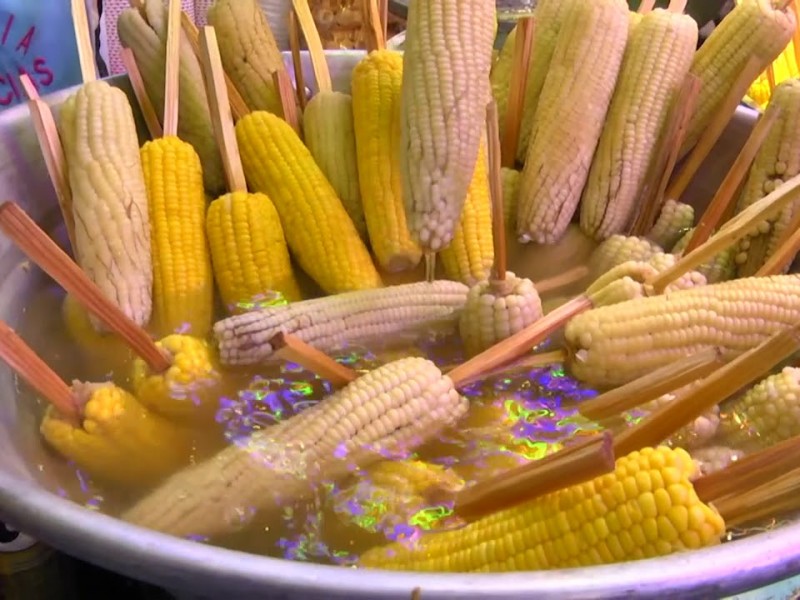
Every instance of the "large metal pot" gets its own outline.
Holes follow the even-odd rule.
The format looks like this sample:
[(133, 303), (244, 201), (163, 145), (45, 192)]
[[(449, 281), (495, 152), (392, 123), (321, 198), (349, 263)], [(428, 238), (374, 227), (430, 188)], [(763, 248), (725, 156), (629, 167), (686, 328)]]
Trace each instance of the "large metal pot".
[[(25, 402), (17, 406), (15, 381), (4, 365), (0, 371), (0, 519), (65, 552), (123, 574), (173, 590), (186, 597), (240, 599), (248, 598), (345, 599), (407, 599), (417, 586), (426, 600), (441, 598), (476, 599), (649, 597), (654, 598), (718, 597), (750, 589), (800, 573), (800, 523), (702, 551), (637, 562), (593, 568), (493, 575), (419, 574), (366, 571), (285, 561), (226, 550), (145, 530), (89, 510), (47, 491), (38, 482), (31, 462), (25, 460), (40, 447), (36, 424)], [(60, 221), (56, 200), (49, 184), (25, 105), (0, 114), (0, 186), (4, 198), (17, 201), (49, 231), (55, 231)], [(22, 256), (0, 235), (0, 318), (18, 324), (33, 290), (40, 289), (46, 278), (36, 269), (28, 269)], [(702, 180), (689, 192), (699, 205), (705, 204), (740, 147), (753, 122), (753, 113), (742, 108), (705, 167)], [(329, 55), (336, 88), (344, 90), (349, 88), (349, 72), (362, 54), (334, 52)], [(56, 108), (69, 94), (70, 90), (51, 95), (47, 101)], [(110, 80), (133, 97), (125, 78)]]

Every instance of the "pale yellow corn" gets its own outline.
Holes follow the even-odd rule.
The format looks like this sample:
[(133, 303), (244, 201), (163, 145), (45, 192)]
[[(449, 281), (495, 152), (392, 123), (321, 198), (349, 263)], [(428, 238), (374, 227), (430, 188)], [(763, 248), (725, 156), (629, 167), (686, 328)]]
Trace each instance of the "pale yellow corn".
[(688, 230), (693, 226), (695, 215), (694, 207), (690, 205), (667, 198), (662, 207), (658, 218), (652, 229), (644, 236), (666, 251), (670, 251), (681, 238), (685, 236)]
[(633, 236), (613, 235), (602, 242), (594, 251), (589, 262), (589, 268), (593, 277), (598, 277), (616, 266), (629, 261), (646, 261), (652, 256), (662, 251), (655, 243), (647, 239)]
[(706, 447), (693, 450), (691, 454), (698, 468), (698, 476), (704, 476), (726, 468), (746, 455), (743, 451), (723, 446), (708, 446)]
[[(735, 257), (737, 252), (736, 246), (721, 251), (716, 255), (698, 267), (697, 270), (705, 275), (708, 283), (716, 283), (728, 280), (734, 278), (736, 271)], [(679, 257), (683, 252), (687, 246), (694, 232), (694, 228), (687, 231), (672, 248), (672, 253)]]

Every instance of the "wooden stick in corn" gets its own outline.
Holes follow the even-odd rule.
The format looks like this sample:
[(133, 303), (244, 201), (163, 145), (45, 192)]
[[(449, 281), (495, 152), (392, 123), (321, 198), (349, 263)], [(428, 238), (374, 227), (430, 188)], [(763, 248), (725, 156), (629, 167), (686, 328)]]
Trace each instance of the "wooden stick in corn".
[(714, 504), (718, 511), (726, 517), (726, 522), (731, 526), (743, 526), (747, 524), (762, 521), (766, 518), (790, 514), (796, 512), (800, 505), (800, 469), (796, 468), (788, 471), (784, 470), (784, 474), (771, 480), (755, 489), (717, 500)]
[(757, 272), (755, 276), (764, 276), (773, 275), (786, 272), (800, 250), (800, 211), (797, 211), (777, 246), (776, 250), (770, 256)]
[(355, 371), (338, 363), (319, 350), (304, 342), (299, 338), (290, 334), (281, 333), (277, 334), (270, 340), (270, 344), (273, 348), (276, 356), (283, 360), (295, 362), (304, 368), (329, 381), (334, 388), (342, 388), (356, 379), (360, 375)]
[(637, 10), (638, 14), (645, 15), (651, 12), (655, 7), (655, 0), (642, 0)]
[(151, 139), (157, 139), (163, 137), (163, 129), (156, 110), (147, 94), (146, 88), (141, 74), (136, 63), (134, 54), (130, 49), (122, 47), (120, 51), (120, 56), (129, 78), (138, 105)]
[(299, 136), (301, 135), (300, 118), (297, 107), (294, 85), (288, 73), (284, 68), (273, 72), (272, 79), (280, 101), (280, 115), (286, 123), (290, 125), (294, 132)]
[(505, 118), (500, 124), (502, 146), (501, 150), (502, 166), (509, 168), (515, 167), (517, 150), (519, 143), (521, 123), (523, 114), (526, 90), (531, 59), (531, 52), (535, 31), (535, 22), (533, 17), (527, 17), (518, 20), (515, 27), (516, 33), (514, 43), (511, 70), (508, 83), (508, 99), (505, 114), (498, 108), (499, 120)]
[(289, 42), (292, 59), (293, 71), (297, 96), (301, 112), (305, 111), (308, 99), (306, 91), (305, 78), (303, 71), (303, 65), (301, 56), (300, 39), (301, 33), (297, 16), (294, 10), (289, 11)]

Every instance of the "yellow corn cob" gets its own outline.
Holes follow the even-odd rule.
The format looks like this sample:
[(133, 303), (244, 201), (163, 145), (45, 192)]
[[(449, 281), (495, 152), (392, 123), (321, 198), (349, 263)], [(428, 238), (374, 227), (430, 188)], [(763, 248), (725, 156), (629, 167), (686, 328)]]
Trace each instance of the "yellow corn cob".
[(517, 156), (518, 162), (525, 162), (534, 126), (534, 118), (541, 103), (540, 98), (545, 88), (545, 80), (549, 73), (557, 41), (562, 34), (562, 24), (567, 14), (573, 7), (584, 0), (539, 0), (536, 5), (535, 15), (536, 21), (529, 68), (523, 103), (523, 109), (520, 127)]
[(658, 148), (658, 142), (663, 137), (669, 110), (688, 72), (697, 45), (698, 31), (697, 24), (691, 16), (656, 8), (644, 16), (629, 37), (618, 80), (581, 200), (580, 226), (586, 234), (596, 239), (602, 239), (623, 232), (633, 218)]
[(372, 52), (357, 64), (352, 74), (353, 111), (359, 183), (364, 215), (371, 245), (380, 266), (388, 273), (413, 269), (421, 261), (422, 250), (411, 237), (404, 208), (399, 157), (400, 147), (400, 105), (403, 64), (402, 53), (383, 50)]
[(214, 327), (222, 362), (228, 365), (256, 364), (268, 358), (274, 350), (268, 342), (279, 332), (291, 333), (322, 351), (330, 350), (345, 342), (359, 343), (425, 327), (441, 321), (454, 321), (465, 304), (469, 287), (458, 282), (448, 281), (434, 281), (393, 286), (380, 289), (347, 293), (329, 297), (302, 301), (279, 307), (269, 307), (230, 317), (218, 322)]
[(558, 38), (531, 131), (530, 144), (521, 178), (518, 211), (517, 232), (522, 242), (555, 243), (563, 236), (577, 207), (602, 130), (603, 124), (613, 93), (627, 38), (628, 26), (628, 8), (624, 0), (597, 0), (593, 2), (577, 2), (564, 18), (561, 34)]
[(436, 2), (416, 2), (409, 5), (403, 64), (402, 100), (401, 105), (402, 146), (400, 161), (406, 213), (411, 234), (425, 250), (436, 252), (447, 246), (453, 238), (478, 157), (487, 103), (490, 97), (489, 75), (496, 24), (495, 5), (483, 0), (440, 0)]
[(77, 262), (108, 298), (114, 301), (125, 314), (139, 326), (147, 324), (151, 318), (153, 274), (148, 204), (133, 113), (125, 92), (102, 81), (94, 81), (84, 85), (61, 106), (59, 127), (67, 164), (75, 218), (75, 253)]
[(229, 311), (236, 312), (237, 308), (248, 308), (271, 291), (280, 293), (286, 301), (294, 302), (301, 299), (301, 294), (293, 272), (289, 254), (278, 214), (269, 198), (263, 194), (252, 194), (242, 191), (224, 195), (211, 203), (206, 216), (206, 226), (215, 278), (223, 301)]
[(200, 160), (192, 146), (173, 135), (145, 143), (140, 152), (148, 198), (153, 260), (153, 324), (158, 337), (177, 332), (189, 333), (197, 337), (205, 337), (210, 331), (213, 306), (213, 279), (205, 227), (206, 202), (204, 193)]
[(362, 239), (367, 240), (367, 231), (359, 184), (359, 176), (357, 159), (352, 96), (338, 92), (325, 92), (316, 94), (307, 104), (303, 114), (304, 139), (311, 154), (341, 200)]
[[(215, 139), (200, 65), (186, 36), (182, 34), (180, 54), (179, 81), (180, 87), (178, 137), (193, 146), (201, 160), (205, 190), (215, 196), (225, 189), (221, 158)], [(167, 9), (163, 0), (144, 0), (144, 13), (134, 8), (123, 10), (118, 19), (117, 29), (122, 46), (131, 49), (143, 78), (147, 94), (159, 115), (163, 120), (167, 26)]]
[(725, 412), (729, 413), (729, 418), (725, 420), (722, 426), (722, 434), (730, 441), (755, 440), (762, 446), (769, 446), (800, 434), (800, 368), (785, 367), (782, 371), (763, 379), (741, 397), (726, 405)]
[(659, 246), (665, 251), (670, 251), (680, 239), (684, 237), (693, 224), (695, 215), (693, 206), (667, 198), (662, 207), (658, 218), (652, 229), (644, 236)]
[(590, 310), (575, 317), (566, 326), (565, 339), (571, 351), (570, 365), (575, 376), (581, 380), (598, 385), (618, 385), (639, 377), (668, 362), (705, 349), (720, 348), (725, 359), (729, 360), (754, 347), (776, 333), (800, 320), (800, 274), (770, 277), (748, 278), (702, 286)]
[(702, 82), (696, 108), (692, 115), (680, 155), (685, 155), (695, 144), (720, 107), (735, 81), (753, 56), (758, 57), (764, 69), (782, 52), (791, 39), (797, 24), (792, 7), (782, 9), (774, 8), (780, 0), (742, 0), (720, 23), (696, 53), (690, 71), (699, 77)]
[(632, 453), (617, 460), (615, 471), (595, 479), (498, 512), (474, 522), (459, 530), (427, 534), (413, 542), (398, 542), (366, 552), (361, 558), (360, 566), (397, 570), (422, 571), (473, 572), (529, 571), (597, 565), (655, 557), (719, 544), (725, 532), (725, 523), (715, 509), (700, 502), (691, 482), (697, 468), (685, 450), (662, 447)]
[[(757, 154), (737, 203), (737, 211), (741, 211), (768, 194), (785, 181), (800, 173), (800, 79), (791, 79), (777, 85), (767, 111), (780, 110), (775, 123)], [(758, 232), (739, 242), (736, 259), (738, 276), (753, 276), (772, 252), (796, 209), (793, 204), (784, 209), (776, 219), (763, 223)]]
[(509, 94), (511, 73), (513, 68), (513, 58), (516, 39), (517, 27), (515, 26), (507, 36), (497, 59), (493, 64), (490, 74), (490, 80), (492, 95), (495, 101), (497, 107), (500, 138), (502, 141), (505, 136), (505, 126)]
[(382, 283), (367, 249), (335, 192), (298, 136), (283, 119), (263, 110), (245, 116), (236, 125), (236, 134), (241, 154), (244, 171), (251, 189), (266, 194), (272, 201), (279, 215), (289, 247), (301, 268), (328, 294), (380, 287)]
[(616, 266), (629, 261), (645, 261), (657, 253), (663, 251), (653, 242), (644, 238), (631, 236), (613, 235), (606, 239), (596, 248), (589, 261), (589, 267), (592, 277), (598, 277)]
[(471, 286), (488, 279), (494, 259), (494, 253), (492, 227), (492, 208), (489, 188), (488, 165), (484, 143), (479, 150), (479, 156), (457, 228), (451, 243), (440, 251), (439, 256), (446, 276)]
[(284, 67), (281, 55), (269, 25), (256, 0), (216, 0), (207, 11), (208, 24), (214, 27), (217, 33), (220, 55), (224, 69), (248, 106), (252, 110), (264, 110), (277, 114), (282, 114), (280, 97), (272, 81), (272, 73)]
[(800, 76), (800, 70), (795, 59), (795, 47), (792, 39), (783, 51), (771, 65), (772, 69), (772, 77), (773, 81), (771, 82), (767, 71), (763, 72), (751, 86), (748, 92), (748, 98), (757, 106), (761, 108), (765, 108), (771, 99), (773, 84), (779, 84), (788, 79)]
[(502, 168), (501, 171), (505, 225), (507, 231), (516, 231), (517, 202), (519, 193), (519, 188), (520, 172), (514, 169), (506, 168)]
[(693, 450), (691, 454), (693, 459), (697, 466), (698, 472), (698, 476), (704, 476), (723, 469), (729, 466), (734, 462), (744, 457), (745, 453), (743, 451), (722, 446), (709, 446), (707, 447)]
[(532, 280), (516, 277), (514, 273), (508, 272), (505, 279), (501, 281), (484, 281), (472, 287), (467, 297), (466, 305), (459, 318), (459, 330), (468, 355), (475, 355), (498, 342), (511, 336), (542, 317), (542, 307), (540, 299)]
[[(706, 278), (709, 283), (716, 283), (729, 280), (735, 276), (736, 268), (735, 260), (736, 252), (736, 246), (723, 250), (711, 259), (697, 268)], [(677, 256), (682, 254), (694, 232), (694, 227), (685, 233), (672, 248), (672, 253)]]
[(274, 426), (258, 432), (239, 445), (231, 446), (210, 460), (175, 475), (126, 513), (123, 518), (137, 524), (180, 536), (192, 534), (209, 536), (237, 529), (242, 523), (233, 523), (225, 516), (240, 513), (245, 520), (256, 511), (270, 509), (280, 502), (289, 502), (310, 491), (310, 486), (324, 476), (339, 459), (363, 448), (412, 447), (439, 429), (455, 423), (467, 410), (467, 400), (459, 395), (452, 383), (432, 362), (422, 358), (405, 358), (384, 365), (364, 375), (316, 405)]
[(215, 358), (207, 341), (184, 335), (170, 335), (157, 342), (157, 346), (167, 353), (172, 359), (172, 366), (163, 374), (154, 374), (143, 360), (137, 357), (132, 366), (132, 384), (135, 395), (145, 407), (161, 415), (177, 421), (187, 421), (207, 418), (216, 411), (221, 376), (217, 369)]
[(80, 426), (73, 425), (50, 406), (46, 412), (40, 428), (42, 435), (50, 446), (92, 476), (107, 482), (128, 487), (152, 485), (165, 476), (188, 464), (192, 450), (192, 436), (190, 431), (181, 429), (143, 407), (130, 393), (110, 384), (73, 384), (74, 391), (83, 404), (83, 416)]

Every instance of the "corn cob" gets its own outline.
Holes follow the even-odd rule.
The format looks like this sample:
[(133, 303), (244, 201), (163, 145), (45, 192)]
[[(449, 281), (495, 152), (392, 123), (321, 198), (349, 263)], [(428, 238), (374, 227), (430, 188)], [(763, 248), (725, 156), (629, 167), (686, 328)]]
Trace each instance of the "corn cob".
[(519, 192), (519, 188), (520, 172), (514, 169), (506, 168), (502, 168), (501, 172), (505, 226), (508, 231), (516, 231), (517, 204)]
[(688, 289), (590, 310), (575, 317), (566, 326), (565, 339), (571, 351), (570, 364), (573, 374), (580, 380), (598, 385), (619, 385), (641, 376), (668, 362), (702, 350), (720, 348), (724, 359), (729, 360), (754, 347), (769, 337), (800, 320), (800, 274), (770, 277), (746, 278)]
[[(75, 220), (75, 251), (77, 262), (108, 298), (114, 301), (125, 314), (139, 326), (147, 324), (151, 318), (153, 273), (147, 198), (133, 114), (125, 92), (102, 81), (94, 81), (84, 85), (61, 106), (59, 128), (68, 168)], [(96, 328), (100, 325), (91, 319)]]
[(245, 116), (236, 125), (236, 134), (241, 153), (243, 167), (250, 188), (254, 191), (264, 193), (272, 200), (279, 215), (289, 247), (301, 268), (328, 294), (381, 287), (382, 283), (367, 249), (335, 192), (297, 135), (283, 119), (262, 110)]
[[(215, 197), (225, 189), (221, 158), (214, 138), (207, 98), (204, 88), (202, 70), (188, 40), (183, 34), (181, 41), (179, 76), (180, 80), (178, 137), (192, 145), (200, 158), (202, 164), (204, 188)], [(162, 120), (164, 103), (167, 24), (167, 8), (163, 0), (144, 0), (144, 13), (134, 8), (126, 9), (120, 13), (117, 26), (120, 41), (123, 47), (131, 49), (143, 78), (147, 94)]]
[(170, 335), (157, 342), (157, 346), (170, 355), (172, 360), (172, 366), (163, 374), (154, 374), (143, 360), (137, 357), (132, 366), (132, 384), (135, 395), (144, 406), (156, 413), (176, 421), (187, 421), (204, 419), (216, 412), (221, 376), (217, 369), (215, 357), (206, 341), (185, 335)]
[(432, 362), (421, 358), (407, 358), (389, 363), (369, 372), (316, 405), (277, 425), (255, 433), (241, 445), (231, 446), (210, 460), (175, 475), (125, 514), (123, 518), (137, 524), (180, 536), (191, 534), (209, 536), (237, 529), (242, 523), (231, 523), (227, 515), (236, 514), (250, 516), (255, 512), (272, 508), (284, 501), (290, 502), (310, 491), (310, 485), (324, 478), (338, 459), (366, 447), (412, 446), (438, 429), (454, 424), (467, 410), (467, 400), (459, 395), (452, 383)]
[(725, 523), (716, 510), (700, 501), (690, 482), (697, 468), (685, 450), (662, 447), (648, 448), (617, 459), (615, 471), (595, 479), (492, 514), (457, 530), (427, 534), (412, 543), (398, 542), (371, 550), (362, 555), (359, 566), (394, 570), (468, 572), (528, 571), (596, 565), (648, 558), (719, 544), (725, 531)]
[(176, 332), (189, 333), (198, 337), (205, 337), (210, 331), (213, 306), (213, 278), (205, 229), (206, 202), (203, 187), (201, 162), (192, 146), (176, 137), (170, 136), (145, 143), (140, 152), (147, 191), (151, 231), (153, 264), (153, 322), (156, 332), (161, 336)]
[(695, 215), (693, 206), (667, 198), (662, 207), (658, 219), (652, 228), (645, 237), (666, 251), (670, 251), (681, 238), (685, 236), (687, 231), (693, 226)]
[(454, 236), (450, 244), (441, 250), (439, 255), (445, 275), (449, 278), (471, 286), (488, 279), (494, 260), (494, 253), (492, 227), (492, 208), (489, 188), (488, 165), (484, 144), (482, 144), (475, 170)]
[[(741, 211), (768, 194), (787, 180), (800, 173), (800, 80), (793, 79), (784, 82), (776, 87), (767, 111), (781, 110), (775, 123), (757, 154), (737, 203), (737, 212)], [(736, 259), (738, 276), (749, 276), (755, 273), (774, 250), (776, 245), (797, 207), (789, 206), (784, 209), (778, 217), (770, 222), (763, 223), (758, 232), (746, 238), (739, 243)]]
[[(692, 450), (703, 447), (715, 437), (720, 424), (720, 413), (719, 408), (716, 404), (713, 408), (700, 415), (687, 425), (681, 428), (665, 441), (666, 445)], [(639, 407), (646, 412), (653, 412), (674, 400), (680, 394), (697, 386), (703, 380), (698, 380), (671, 393), (665, 394), (656, 399)]]
[(794, 41), (792, 40), (778, 57), (767, 69), (773, 72), (764, 71), (751, 86), (748, 91), (747, 96), (751, 103), (762, 109), (766, 107), (771, 99), (773, 88), (788, 79), (798, 77), (800, 73), (798, 69), (798, 65), (795, 59), (796, 54)]
[(224, 304), (232, 312), (255, 304), (270, 291), (279, 292), (285, 300), (292, 302), (302, 299), (292, 268), (289, 255), (279, 217), (270, 199), (263, 194), (252, 194), (245, 192), (233, 192), (217, 199), (210, 204), (206, 218), (206, 226), (215, 278)]
[(303, 115), (304, 140), (313, 157), (341, 200), (362, 239), (367, 240), (367, 230), (359, 185), (359, 179), (354, 122), (352, 96), (338, 92), (316, 93), (306, 106)]
[(589, 270), (595, 278), (607, 272), (614, 267), (628, 261), (646, 261), (652, 256), (662, 251), (654, 242), (644, 238), (631, 236), (613, 235), (606, 239), (596, 248), (589, 261)]
[(76, 384), (72, 386), (83, 407), (82, 423), (78, 427), (65, 419), (52, 407), (48, 407), (40, 427), (41, 433), (49, 445), (93, 477), (125, 487), (151, 485), (175, 470), (188, 464), (192, 449), (192, 436), (190, 431), (181, 429), (143, 407), (130, 393), (110, 384)]
[(371, 245), (381, 267), (389, 273), (413, 269), (421, 260), (422, 250), (412, 238), (409, 230), (404, 206), (399, 157), (400, 145), (400, 105), (403, 64), (402, 53), (385, 50), (372, 52), (357, 64), (352, 74), (353, 109), (359, 184), (364, 215)]
[(698, 476), (704, 476), (722, 470), (743, 457), (746, 454), (740, 450), (730, 448), (722, 446), (710, 446), (703, 448), (693, 450), (691, 454), (697, 466), (698, 472)]
[(265, 308), (225, 319), (217, 323), (214, 328), (222, 362), (227, 365), (256, 364), (270, 357), (273, 349), (269, 342), (278, 332), (291, 333), (322, 351), (328, 351), (345, 342), (358, 343), (430, 325), (440, 321), (454, 320), (465, 304), (469, 288), (461, 283), (449, 281), (435, 281), (393, 286), (381, 289), (348, 293), (326, 298), (313, 299), (282, 306)]
[(400, 160), (405, 208), (412, 237), (427, 251), (437, 252), (448, 245), (453, 238), (477, 161), (485, 117), (485, 108), (490, 96), (489, 76), (496, 25), (495, 5), (481, 0), (440, 0), (436, 2), (413, 3), (409, 6), (403, 64), (402, 100), (401, 105), (402, 146)]
[(635, 215), (636, 204), (643, 192), (647, 176), (656, 157), (659, 140), (663, 137), (670, 108), (688, 72), (697, 44), (698, 31), (696, 22), (691, 16), (656, 8), (644, 16), (629, 37), (617, 84), (591, 166), (581, 201), (580, 224), (583, 231), (592, 238), (601, 239), (623, 232)]
[(796, 26), (794, 14), (791, 7), (775, 8), (780, 4), (779, 0), (742, 0), (719, 24), (695, 54), (690, 71), (699, 77), (702, 82), (696, 108), (691, 117), (680, 155), (685, 155), (697, 142), (703, 130), (708, 126), (714, 115), (720, 108), (736, 79), (744, 69), (751, 57), (758, 57), (764, 69), (782, 52), (791, 39)]
[(518, 332), (542, 317), (542, 307), (540, 298), (532, 281), (524, 278), (517, 278), (514, 274), (509, 272), (503, 281), (484, 281), (472, 286), (467, 297), (466, 305), (459, 318), (459, 331), (468, 355), (473, 356), (502, 340)]
[[(699, 266), (697, 270), (704, 275), (709, 283), (716, 283), (729, 280), (734, 278), (736, 269), (735, 258), (737, 250), (735, 246), (726, 249), (722, 251), (705, 263)], [(672, 248), (672, 253), (677, 256), (682, 254), (683, 251), (687, 246), (694, 232), (694, 227), (685, 233)]]
[(220, 53), (224, 69), (248, 106), (252, 110), (262, 110), (281, 115), (282, 111), (280, 97), (273, 83), (272, 73), (284, 67), (281, 55), (268, 23), (256, 0), (216, 0), (207, 13), (208, 24), (216, 29)]
[(593, 2), (578, 2), (567, 12), (562, 25), (562, 34), (558, 38), (532, 127), (529, 147), (521, 178), (518, 211), (517, 232), (522, 242), (555, 243), (563, 236), (577, 207), (601, 133), (621, 64), (628, 33), (628, 8), (624, 0), (597, 0)]
[(490, 83), (493, 97), (497, 107), (499, 132), (501, 140), (505, 139), (505, 126), (513, 64), (513, 58), (516, 39), (517, 27), (515, 26), (507, 36), (497, 59), (492, 66), (490, 74)]
[(762, 380), (742, 396), (726, 405), (726, 412), (730, 417), (723, 422), (721, 433), (726, 440), (741, 442), (748, 440), (758, 440), (759, 445), (769, 446), (800, 434), (800, 369), (786, 366), (783, 370)]
[(536, 21), (535, 31), (531, 49), (531, 56), (523, 103), (523, 109), (520, 127), (517, 155), (518, 162), (525, 162), (534, 126), (534, 118), (541, 103), (540, 98), (546, 88), (546, 79), (549, 73), (557, 42), (563, 33), (563, 22), (570, 9), (583, 0), (539, 0), (536, 5), (535, 17)]

